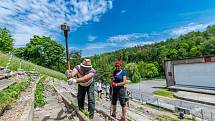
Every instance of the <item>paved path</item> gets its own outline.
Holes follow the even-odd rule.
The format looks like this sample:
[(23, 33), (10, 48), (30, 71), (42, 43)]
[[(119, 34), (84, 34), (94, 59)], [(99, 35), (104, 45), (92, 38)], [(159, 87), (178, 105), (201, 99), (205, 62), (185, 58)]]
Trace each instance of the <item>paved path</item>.
[(126, 85), (127, 88), (133, 91), (138, 92), (142, 92), (149, 95), (152, 95), (154, 91), (159, 90), (161, 88), (165, 87), (166, 83), (165, 81), (154, 81), (146, 80), (148, 81), (143, 81), (139, 83), (130, 84)]

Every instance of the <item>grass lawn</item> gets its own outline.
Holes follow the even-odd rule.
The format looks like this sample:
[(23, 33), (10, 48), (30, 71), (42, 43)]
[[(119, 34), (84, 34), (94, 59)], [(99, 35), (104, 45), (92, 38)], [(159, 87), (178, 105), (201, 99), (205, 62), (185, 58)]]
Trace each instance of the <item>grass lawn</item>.
[[(65, 80), (66, 80), (66, 76), (62, 73), (46, 68), (41, 66), (39, 66), (28, 61), (26, 61), (16, 57), (13, 57), (13, 58), (9, 67), (10, 70), (18, 71), (16, 70), (18, 69), (20, 65), (20, 60), (22, 63), (22, 69), (25, 71), (30, 71), (34, 70), (39, 72), (44, 75), (48, 75), (48, 76), (56, 78), (62, 80), (60, 79)], [(7, 55), (0, 52), (0, 66), (6, 67), (9, 57)]]
[(170, 91), (168, 90), (170, 89), (165, 89), (163, 88), (158, 90), (153, 92), (154, 95), (157, 96), (158, 96), (171, 99), (176, 99), (174, 96), (175, 93)]

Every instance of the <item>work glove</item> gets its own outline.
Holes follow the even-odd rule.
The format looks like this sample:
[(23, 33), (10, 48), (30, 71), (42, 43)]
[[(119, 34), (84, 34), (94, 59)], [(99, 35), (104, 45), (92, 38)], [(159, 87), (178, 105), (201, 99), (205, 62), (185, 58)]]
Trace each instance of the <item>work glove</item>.
[(68, 79), (71, 75), (72, 70), (67, 70), (65, 73), (65, 74), (67, 77)]
[(117, 85), (117, 83), (113, 82), (112, 81), (112, 85), (111, 83), (112, 87), (118, 86)]
[(74, 85), (73, 84), (77, 83), (77, 80), (73, 78), (70, 78), (68, 81), (69, 86), (70, 85)]

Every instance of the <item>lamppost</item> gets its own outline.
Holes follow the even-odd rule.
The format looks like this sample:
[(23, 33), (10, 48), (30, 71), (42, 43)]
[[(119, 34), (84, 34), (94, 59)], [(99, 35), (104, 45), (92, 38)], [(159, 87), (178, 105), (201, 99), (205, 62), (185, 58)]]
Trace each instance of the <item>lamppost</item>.
[(68, 42), (68, 33), (70, 30), (69, 26), (65, 23), (64, 22), (61, 26), (61, 30), (65, 31), (64, 32), (64, 34), (66, 41), (66, 50), (67, 64), (67, 70), (71, 71), (70, 70), (70, 66), (69, 55)]

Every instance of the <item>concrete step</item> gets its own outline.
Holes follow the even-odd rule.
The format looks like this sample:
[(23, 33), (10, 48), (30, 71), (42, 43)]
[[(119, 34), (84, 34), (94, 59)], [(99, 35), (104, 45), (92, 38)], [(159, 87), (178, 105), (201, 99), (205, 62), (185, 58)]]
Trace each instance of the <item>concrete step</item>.
[(190, 92), (182, 91), (178, 91), (175, 95), (177, 98), (185, 100), (190, 101), (201, 103), (209, 105), (211, 105), (215, 106), (215, 95), (204, 94), (200, 93)]
[(177, 86), (172, 86), (168, 88), (170, 89), (184, 91), (192, 92), (196, 93), (200, 93), (212, 95), (215, 95), (215, 89), (204, 88), (192, 87), (185, 86), (181, 86), (175, 85)]

